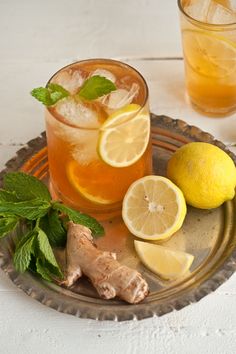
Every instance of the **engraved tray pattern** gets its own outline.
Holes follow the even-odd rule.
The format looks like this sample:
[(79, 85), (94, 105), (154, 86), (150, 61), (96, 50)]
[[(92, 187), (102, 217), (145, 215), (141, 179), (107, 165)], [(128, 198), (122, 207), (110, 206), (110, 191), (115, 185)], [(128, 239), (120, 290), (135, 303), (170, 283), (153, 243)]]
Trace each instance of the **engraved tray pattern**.
[[(236, 199), (226, 203), (218, 209), (210, 210), (199, 210), (188, 206), (188, 214), (183, 227), (177, 234), (166, 243), (167, 246), (187, 251), (195, 255), (195, 260), (190, 272), (176, 282), (163, 281), (143, 267), (138, 260), (133, 249), (133, 240), (119, 218), (105, 222), (106, 236), (97, 242), (100, 248), (115, 250), (118, 254), (118, 259), (142, 272), (150, 285), (151, 293), (142, 303), (135, 305), (130, 305), (116, 299), (107, 301), (100, 299), (88, 281), (84, 279), (70, 289), (65, 289), (56, 285), (42, 280), (30, 273), (19, 274), (13, 267), (12, 258), (15, 234), (13, 233), (0, 242), (0, 265), (13, 283), (27, 294), (43, 304), (61, 312), (84, 318), (121, 321), (128, 320), (138, 320), (154, 316), (161, 316), (174, 310), (178, 310), (200, 299), (213, 291), (228, 279), (234, 272), (236, 268), (236, 240), (235, 219)], [(193, 141), (204, 141), (218, 146), (229, 154), (236, 163), (236, 156), (227, 150), (224, 144), (217, 140), (211, 135), (194, 126), (190, 126), (181, 120), (174, 120), (165, 116), (157, 116), (152, 113), (152, 137), (154, 174), (165, 175), (166, 164), (172, 153), (179, 147), (186, 143)], [(16, 156), (6, 163), (6, 167), (0, 174), (0, 186), (5, 172), (20, 170), (33, 174), (48, 183), (48, 169), (46, 141), (45, 132), (42, 135), (32, 140), (24, 147), (17, 152)], [(120, 234), (114, 236), (114, 230)]]

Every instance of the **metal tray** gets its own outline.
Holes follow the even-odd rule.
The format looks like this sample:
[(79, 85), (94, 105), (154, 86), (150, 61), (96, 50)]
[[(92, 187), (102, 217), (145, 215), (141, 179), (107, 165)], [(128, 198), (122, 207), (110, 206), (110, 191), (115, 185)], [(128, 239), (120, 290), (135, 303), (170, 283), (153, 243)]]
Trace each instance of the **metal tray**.
[[(47, 306), (61, 312), (84, 318), (121, 321), (128, 320), (138, 320), (154, 316), (161, 316), (174, 310), (178, 310), (200, 299), (213, 291), (230, 277), (236, 269), (236, 231), (235, 227), (236, 203), (235, 199), (214, 210), (201, 210), (190, 207), (182, 229), (175, 234), (165, 245), (172, 248), (189, 252), (195, 256), (190, 272), (177, 281), (163, 281), (141, 265), (134, 252), (133, 243), (134, 237), (129, 233), (119, 217), (104, 222), (106, 236), (96, 242), (101, 249), (117, 252), (119, 261), (139, 270), (148, 282), (151, 290), (150, 294), (142, 303), (135, 305), (130, 305), (117, 299), (107, 301), (99, 298), (95, 290), (85, 278), (79, 281), (69, 290), (48, 282), (44, 281), (28, 272), (20, 274), (15, 271), (12, 262), (12, 256), (14, 248), (14, 233), (0, 242), (0, 266), (17, 286), (30, 296)], [(165, 175), (166, 164), (172, 153), (182, 145), (191, 141), (202, 141), (215, 144), (228, 153), (236, 163), (236, 156), (226, 149), (225, 145), (213, 138), (210, 134), (203, 132), (198, 127), (190, 126), (182, 121), (152, 114), (152, 137), (154, 174)], [(18, 151), (16, 157), (7, 162), (6, 167), (0, 174), (0, 184), (5, 173), (19, 169), (34, 175), (48, 183), (48, 169), (46, 140), (44, 132), (40, 137), (32, 140), (24, 147)]]

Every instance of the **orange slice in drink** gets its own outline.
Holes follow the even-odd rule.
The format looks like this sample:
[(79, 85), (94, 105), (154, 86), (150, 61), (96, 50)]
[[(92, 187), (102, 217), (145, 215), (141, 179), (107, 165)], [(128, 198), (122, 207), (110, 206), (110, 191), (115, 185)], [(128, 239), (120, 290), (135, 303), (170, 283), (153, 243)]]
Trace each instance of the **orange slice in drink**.
[[(94, 182), (89, 180), (87, 176), (82, 176), (78, 169), (78, 164), (76, 161), (72, 161), (68, 164), (67, 169), (67, 175), (69, 180), (71, 184), (77, 192), (79, 192), (82, 197), (94, 203), (102, 205), (111, 204), (116, 202), (116, 200), (112, 200), (107, 197), (106, 194), (106, 182), (105, 179), (103, 185), (100, 180), (98, 180)], [(96, 166), (93, 167), (96, 168)]]

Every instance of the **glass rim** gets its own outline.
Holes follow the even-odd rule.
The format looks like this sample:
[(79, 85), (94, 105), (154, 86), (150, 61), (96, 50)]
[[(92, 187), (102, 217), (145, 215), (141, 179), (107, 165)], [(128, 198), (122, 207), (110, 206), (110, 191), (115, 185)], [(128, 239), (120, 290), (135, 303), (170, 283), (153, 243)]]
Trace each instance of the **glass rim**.
[(217, 24), (209, 23), (198, 20), (193, 17), (192, 17), (188, 14), (187, 13), (184, 9), (182, 5), (183, 0), (177, 0), (178, 5), (179, 9), (182, 13), (185, 16), (190, 20), (194, 22), (200, 26), (202, 26), (210, 28), (213, 30), (218, 30), (222, 28), (227, 29), (227, 30), (230, 29), (235, 26), (235, 30), (236, 28), (236, 22), (227, 23), (221, 24)]
[[(82, 63), (97, 62), (104, 61), (102, 62), (112, 63), (121, 66), (125, 67), (126, 69), (130, 69), (133, 71), (140, 77), (145, 89), (145, 94), (144, 99), (141, 105), (140, 104), (140, 109), (136, 112), (134, 117), (132, 116), (133, 119), (145, 106), (148, 100), (149, 94), (149, 90), (146, 81), (141, 73), (136, 69), (130, 65), (126, 63), (122, 62), (118, 60), (105, 58), (91, 58), (89, 59), (85, 59), (73, 62), (64, 66), (58, 70), (51, 76), (46, 85), (46, 87), (57, 74), (65, 69), (70, 67), (70, 66)], [(81, 126), (70, 124), (60, 119), (51, 111), (51, 107), (49, 105), (47, 108), (46, 106), (46, 111), (57, 121), (58, 121), (66, 126), (71, 127), (76, 129), (97, 131), (101, 128), (99, 127), (91, 127)]]

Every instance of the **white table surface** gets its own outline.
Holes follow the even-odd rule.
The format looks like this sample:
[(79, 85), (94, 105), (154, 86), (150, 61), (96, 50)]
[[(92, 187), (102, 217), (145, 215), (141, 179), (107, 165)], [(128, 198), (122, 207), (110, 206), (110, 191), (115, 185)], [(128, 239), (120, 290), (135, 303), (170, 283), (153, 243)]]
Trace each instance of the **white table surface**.
[[(0, 149), (0, 169), (5, 163), (21, 146), (44, 130), (43, 108), (29, 94), (31, 89), (44, 83), (60, 67), (75, 60), (93, 57), (108, 57), (126, 60), (143, 74), (149, 84), (151, 109), (155, 113), (182, 119), (211, 133), (224, 142), (236, 142), (236, 115), (224, 119), (204, 117), (193, 111), (185, 99), (184, 86), (183, 65), (176, 0), (106, 0), (101, 1), (89, 0), (10, 0), (0, 0), (0, 92), (1, 110)], [(189, 306), (178, 312), (173, 312), (163, 317), (144, 320), (139, 322), (114, 323), (80, 319), (59, 313), (38, 303), (16, 288), (4, 274), (0, 271), (0, 354), (26, 354), (30, 353), (59, 354), (63, 353), (146, 354), (229, 354), (236, 353), (236, 274), (212, 294), (202, 299), (199, 303)]]

